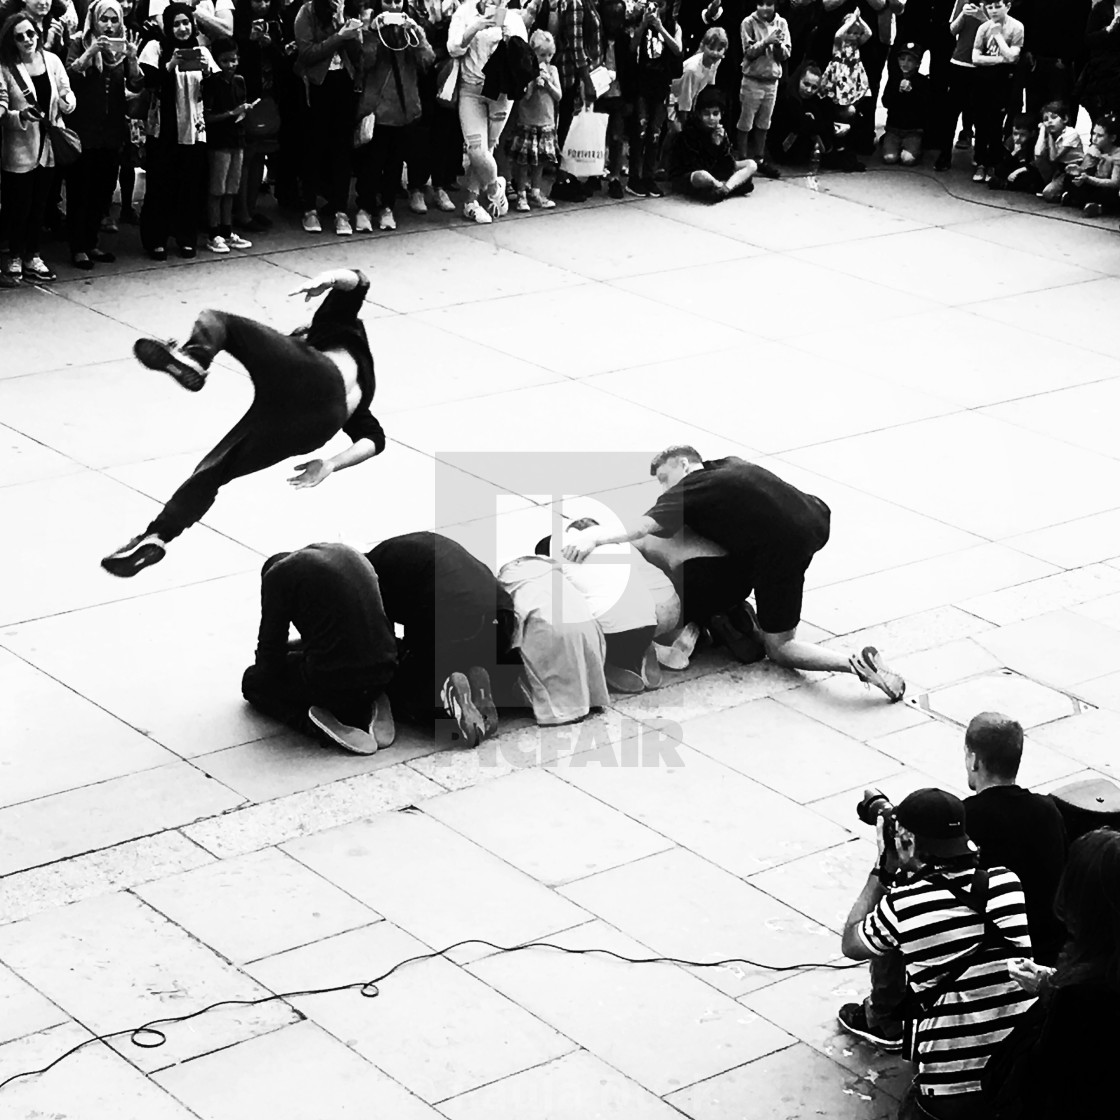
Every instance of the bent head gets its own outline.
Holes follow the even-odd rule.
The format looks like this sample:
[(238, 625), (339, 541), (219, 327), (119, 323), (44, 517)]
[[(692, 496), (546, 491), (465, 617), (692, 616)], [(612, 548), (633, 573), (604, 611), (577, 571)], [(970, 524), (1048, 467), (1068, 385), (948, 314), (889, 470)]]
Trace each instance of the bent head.
[(1016, 780), (1022, 757), (1024, 735), (1022, 726), (1014, 719), (997, 712), (982, 712), (970, 721), (965, 734), (965, 761), (969, 790), (977, 790), (991, 784), (1012, 783)]
[(1103, 980), (1115, 986), (1120, 984), (1120, 832), (1109, 829), (1099, 829), (1082, 836), (1074, 842), (1056, 894), (1055, 913), (1067, 928), (1070, 938), (1060, 958), (1057, 981), (1061, 983), (1089, 979)]
[(651, 476), (655, 477), (663, 490), (669, 490), (678, 483), (690, 472), (701, 467), (703, 462), (699, 452), (693, 447), (686, 445), (676, 445), (663, 450), (656, 455), (651, 462), (650, 471)]

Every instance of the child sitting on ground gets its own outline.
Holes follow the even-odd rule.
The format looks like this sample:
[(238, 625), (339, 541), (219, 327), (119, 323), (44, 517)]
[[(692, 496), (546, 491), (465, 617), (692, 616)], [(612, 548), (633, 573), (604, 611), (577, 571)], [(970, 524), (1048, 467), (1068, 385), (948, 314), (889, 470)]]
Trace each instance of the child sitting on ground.
[(701, 41), (699, 51), (684, 62), (681, 77), (674, 85), (676, 120), (680, 127), (684, 125), (700, 92), (715, 82), (717, 71), (729, 47), (728, 36), (722, 27), (708, 28)]
[(839, 27), (834, 38), (831, 59), (823, 72), (821, 88), (821, 95), (835, 106), (837, 119), (842, 122), (853, 122), (859, 114), (861, 102), (870, 97), (870, 85), (867, 73), (860, 55), (860, 48), (871, 36), (871, 30), (856, 8)]
[(241, 182), (245, 142), (245, 117), (251, 106), (248, 101), (244, 79), (237, 73), (239, 55), (237, 43), (232, 38), (220, 38), (213, 45), (212, 52), (219, 69), (203, 79), (202, 90), (205, 122), (208, 140), (209, 189), (207, 211), (209, 230), (208, 249), (214, 253), (227, 254), (233, 249), (250, 249), (252, 243), (233, 230), (233, 207)]
[(529, 41), (540, 71), (517, 104), (516, 126), (509, 150), (516, 169), (517, 211), (528, 211), (534, 206), (541, 209), (553, 209), (557, 205), (540, 191), (545, 165), (558, 162), (556, 110), (562, 95), (558, 70), (551, 62), (555, 52), (555, 39), (547, 30), (535, 30)]
[(708, 86), (697, 96), (687, 122), (673, 148), (672, 182), (675, 190), (693, 197), (713, 202), (722, 201), (734, 194), (747, 194), (753, 189), (752, 179), (758, 166), (754, 159), (737, 160), (721, 119), (725, 103), (722, 92), (716, 86)]
[(1033, 120), (1029, 114), (1019, 114), (1014, 118), (1009, 146), (1004, 159), (992, 168), (992, 177), (988, 182), (989, 189), (1031, 193), (1041, 192), (1043, 182), (1034, 164), (1034, 145)]
[(918, 72), (923, 52), (922, 48), (913, 43), (904, 43), (897, 51), (897, 72), (892, 73), (883, 94), (883, 103), (887, 110), (886, 128), (882, 141), (882, 159), (885, 164), (900, 163), (910, 167), (921, 159), (923, 134), (929, 107), (929, 79)]
[(1071, 113), (1067, 105), (1059, 101), (1052, 101), (1042, 107), (1042, 120), (1035, 148), (1035, 166), (1044, 184), (1037, 196), (1047, 201), (1057, 203), (1067, 188), (1067, 169), (1080, 162), (1084, 154), (1083, 146), (1080, 136), (1070, 122)]
[(1080, 207), (1086, 216), (1095, 217), (1120, 211), (1120, 155), (1117, 117), (1111, 113), (1104, 113), (1095, 123), (1092, 130), (1090, 146), (1083, 161), (1068, 172), (1069, 187), (1062, 197), (1062, 204)]

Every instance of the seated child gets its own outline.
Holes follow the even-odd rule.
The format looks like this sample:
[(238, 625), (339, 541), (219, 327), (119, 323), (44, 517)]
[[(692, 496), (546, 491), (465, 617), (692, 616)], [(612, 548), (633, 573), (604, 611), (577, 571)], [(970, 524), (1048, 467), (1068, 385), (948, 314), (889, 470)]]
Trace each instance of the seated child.
[(923, 52), (922, 48), (913, 43), (904, 43), (897, 51), (897, 72), (892, 73), (883, 94), (883, 103), (887, 110), (886, 128), (882, 141), (882, 160), (888, 164), (901, 163), (906, 166), (914, 165), (921, 159), (924, 129), (929, 105), (929, 78), (918, 73)]
[(517, 103), (515, 130), (509, 149), (515, 167), (518, 211), (528, 211), (533, 206), (542, 209), (554, 208), (556, 203), (542, 194), (541, 187), (545, 165), (558, 163), (556, 119), (557, 106), (562, 96), (558, 69), (551, 63), (555, 52), (555, 40), (547, 30), (535, 30), (529, 40), (540, 70)]
[(1050, 202), (1059, 202), (1067, 187), (1066, 173), (1068, 168), (1079, 163), (1084, 155), (1083, 146), (1080, 136), (1070, 122), (1071, 114), (1067, 104), (1053, 100), (1042, 107), (1042, 120), (1035, 148), (1035, 166), (1044, 184), (1038, 196)]
[(725, 102), (722, 92), (716, 86), (708, 86), (696, 98), (688, 120), (673, 148), (671, 178), (675, 190), (711, 202), (721, 201), (733, 194), (748, 194), (753, 188), (752, 179), (757, 169), (755, 160), (735, 160), (730, 141), (721, 120)]
[(693, 109), (696, 98), (701, 91), (714, 83), (720, 63), (726, 54), (729, 44), (728, 36), (724, 29), (719, 26), (708, 28), (701, 41), (699, 51), (684, 62), (681, 77), (674, 85), (676, 119), (682, 127)]
[(778, 162), (791, 165), (812, 165), (815, 158), (823, 168), (848, 172), (861, 172), (867, 169), (851, 149), (852, 132), (850, 124), (836, 124), (834, 106), (819, 95), (822, 73), (818, 64), (809, 61), (804, 63), (779, 87), (769, 140), (771, 153)]
[(1090, 146), (1083, 161), (1067, 173), (1069, 185), (1061, 200), (1064, 205), (1081, 207), (1086, 216), (1095, 217), (1120, 211), (1120, 149), (1118, 145), (1120, 123), (1113, 113), (1104, 113), (1095, 123), (1092, 130)]
[(1034, 164), (1033, 120), (1029, 114), (1019, 114), (1014, 118), (1010, 142), (1004, 159), (992, 167), (992, 177), (988, 182), (989, 189), (1036, 193), (1042, 189), (1043, 182)]

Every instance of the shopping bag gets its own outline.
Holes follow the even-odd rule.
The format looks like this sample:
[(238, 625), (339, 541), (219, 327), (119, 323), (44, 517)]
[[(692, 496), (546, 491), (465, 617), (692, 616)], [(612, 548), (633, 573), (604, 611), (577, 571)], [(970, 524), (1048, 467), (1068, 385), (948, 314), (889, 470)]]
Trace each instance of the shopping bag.
[(605, 174), (606, 156), (606, 138), (609, 115), (585, 110), (574, 117), (567, 136), (561, 158), (561, 170), (577, 178), (601, 176)]
[(353, 146), (357, 148), (365, 146), (372, 140), (375, 126), (376, 116), (372, 111), (361, 117), (357, 122), (353, 137)]

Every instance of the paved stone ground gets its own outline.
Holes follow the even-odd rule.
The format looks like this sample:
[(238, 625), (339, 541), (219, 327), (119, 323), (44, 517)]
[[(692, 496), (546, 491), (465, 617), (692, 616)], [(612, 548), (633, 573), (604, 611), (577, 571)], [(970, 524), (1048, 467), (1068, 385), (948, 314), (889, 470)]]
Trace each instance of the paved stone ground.
[[(884, 173), (760, 185), (754, 197), (711, 209), (666, 199), (507, 219), (486, 229), (408, 215), (399, 233), (348, 241), (277, 232), (248, 255), (157, 268), (127, 267), (0, 300), (0, 520), (7, 529), (0, 579), (0, 1077), (47, 1062), (81, 1040), (213, 1003), (365, 979), (414, 954), (470, 936), (709, 959), (741, 956), (776, 965), (837, 960), (840, 923), (873, 857), (873, 843), (852, 812), (862, 786), (962, 788), (961, 723), (983, 707), (1007, 708), (1031, 728), (1023, 780), (1043, 788), (1115, 769), (1120, 718), (1120, 362), (1113, 325), (1120, 300), (1120, 242), (1113, 228), (977, 205), (922, 174)], [(536, 540), (555, 490), (533, 474), (541, 452), (569, 453), (615, 509), (641, 510), (652, 494), (640, 465), (653, 448), (679, 441), (756, 458), (831, 504), (834, 538), (811, 568), (805, 630), (845, 649), (874, 641), (911, 679), (911, 701), (892, 707), (853, 681), (731, 665), (710, 653), (660, 693), (622, 700), (584, 725), (543, 736), (523, 722), (477, 753), (444, 748), (413, 732), (372, 760), (332, 754), (299, 741), (243, 708), (237, 684), (254, 645), (260, 558), (317, 539), (372, 540), (434, 525), (499, 558)], [(835, 1007), (863, 989), (863, 970), (780, 973), (745, 966), (698, 970), (535, 951), (503, 956), (477, 946), (398, 971), (371, 1002), (352, 991), (221, 1010), (168, 1030), (163, 1048), (94, 1043), (47, 1074), (0, 1089), (2, 1120), (312, 1120), (376, 1116), (457, 1120), (888, 1117), (909, 1073), (835, 1030)], [(206, 302), (295, 326), (302, 314), (283, 294), (300, 278), (339, 264), (361, 265), (374, 277), (368, 319), (380, 367), (376, 408), (392, 440), (385, 457), (305, 493), (288, 489), (283, 467), (234, 485), (158, 567), (127, 583), (101, 573), (97, 559), (136, 531), (250, 397), (245, 376), (221, 371), (193, 398), (128, 357), (137, 332), (179, 333)], [(437, 467), (437, 454), (478, 453)]]

